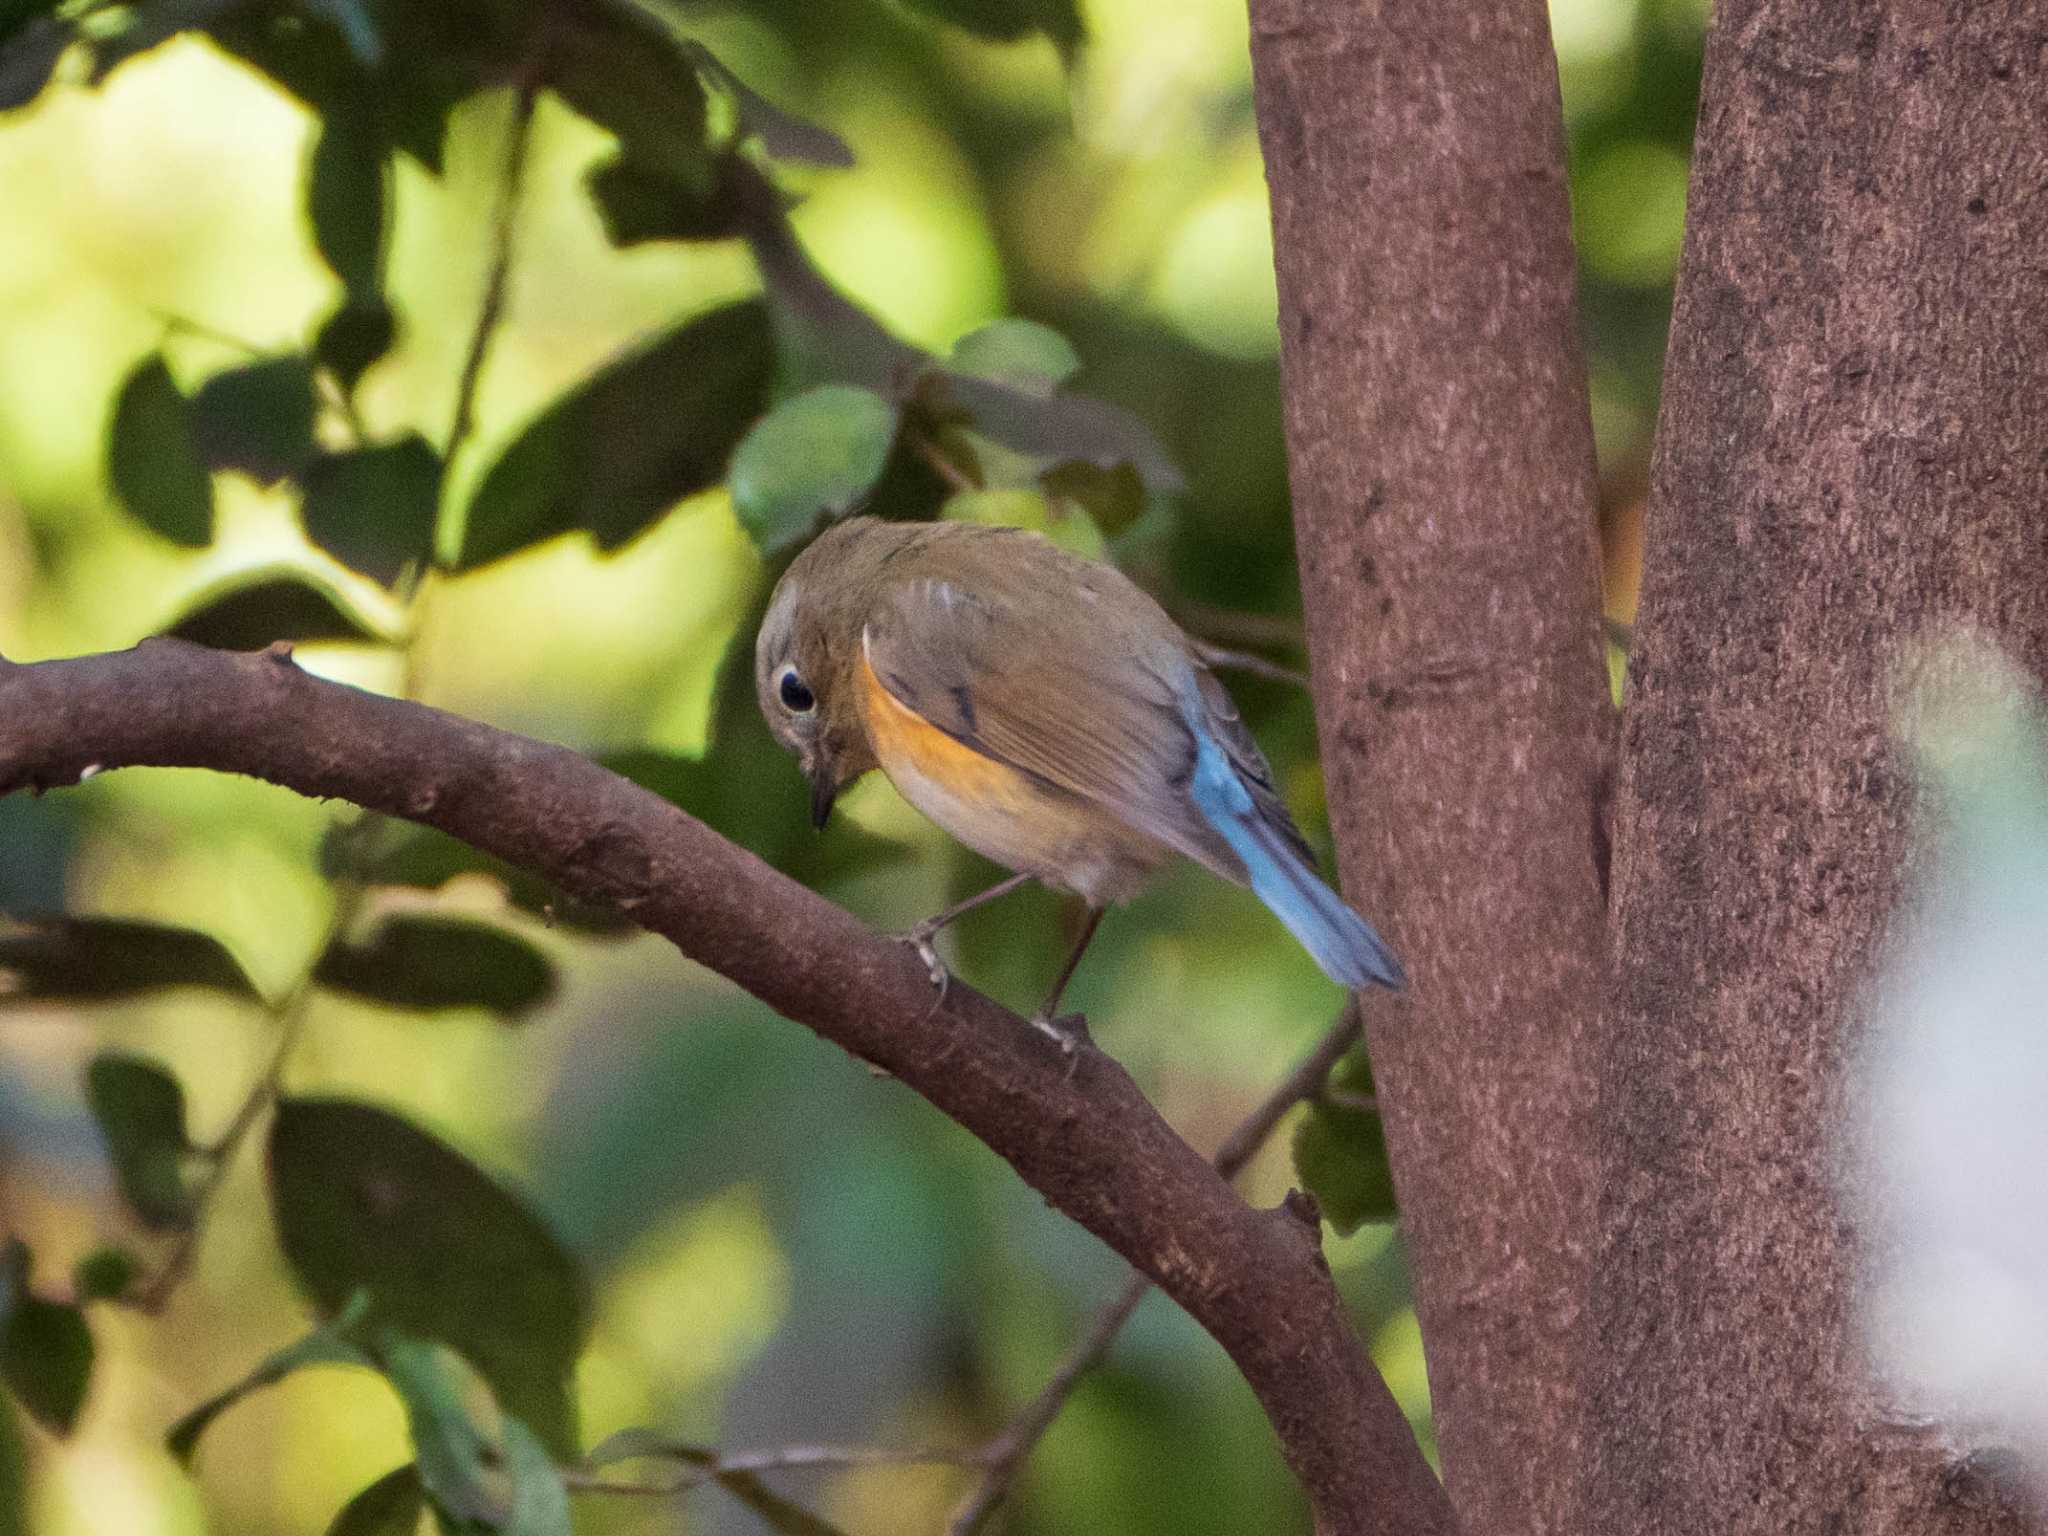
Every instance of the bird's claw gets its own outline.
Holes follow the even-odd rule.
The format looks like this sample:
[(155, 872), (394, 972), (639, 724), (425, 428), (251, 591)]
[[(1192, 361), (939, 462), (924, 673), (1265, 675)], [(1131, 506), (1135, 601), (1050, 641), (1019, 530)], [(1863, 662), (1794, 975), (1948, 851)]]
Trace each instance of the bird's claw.
[(1083, 1014), (1076, 1013), (1055, 1017), (1034, 1014), (1029, 1021), (1035, 1029), (1051, 1038), (1058, 1046), (1067, 1063), (1066, 1074), (1070, 1079), (1077, 1070), (1082, 1046), (1092, 1046), (1092, 1040)]
[(931, 1007), (934, 1012), (943, 1005), (950, 982), (950, 972), (931, 941), (936, 930), (921, 924), (897, 936), (898, 940), (909, 946), (925, 966), (935, 994)]

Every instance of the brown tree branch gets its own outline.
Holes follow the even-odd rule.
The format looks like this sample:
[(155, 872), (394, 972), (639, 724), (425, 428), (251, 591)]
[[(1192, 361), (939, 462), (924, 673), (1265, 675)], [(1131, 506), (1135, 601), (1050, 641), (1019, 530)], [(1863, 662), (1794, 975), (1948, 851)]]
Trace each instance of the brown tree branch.
[[(983, 1479), (949, 1522), (949, 1536), (972, 1536), (1002, 1503), (1023, 1464), (1058, 1415), (1080, 1380), (1106, 1357), (1120, 1331), (1152, 1288), (1151, 1280), (1138, 1273), (1097, 1314), (1087, 1333), (1077, 1342), (1032, 1400), (980, 1448), (975, 1460), (985, 1468)], [(1354, 1001), (1311, 1050), (1228, 1135), (1211, 1160), (1219, 1176), (1231, 1181), (1266, 1142), (1291, 1108), (1323, 1093), (1330, 1073), (1361, 1036), (1358, 1011)]]
[(1057, 1048), (1013, 1014), (957, 982), (938, 1008), (916, 957), (667, 803), (575, 753), (425, 707), (320, 680), (300, 670), (282, 648), (243, 656), (157, 639), (130, 651), (24, 665), (0, 661), (0, 792), (72, 784), (88, 771), (145, 764), (231, 771), (427, 824), (543, 876), (574, 897), (616, 907), (791, 1018), (904, 1082), (989, 1145), (1052, 1203), (1154, 1280), (1220, 1342), (1260, 1399), (1324, 1532), (1451, 1532), (1449, 1509), (1400, 1412), (1355, 1335), (1322, 1259), (1319, 1234), (1293, 1209), (1254, 1211), (1158, 1115), (1114, 1060), (1087, 1050), (1072, 1074)]
[(1257, 117), (1273, 205), (1286, 428), (1311, 665), (1338, 858), (1355, 905), (1385, 922), (1413, 980), (1412, 1005), (1376, 1010), (1367, 1027), (1422, 1326), (1447, 1485), (1464, 1524), (1475, 1532), (1579, 1533), (1585, 1463), (1580, 1341), (1598, 1168), (1592, 1119), (1605, 969), (1599, 804), (1612, 742), (1601, 630), (1592, 436), (1577, 323), (1562, 117), (1544, 0), (1362, 6), (1337, 0), (1250, 0)]

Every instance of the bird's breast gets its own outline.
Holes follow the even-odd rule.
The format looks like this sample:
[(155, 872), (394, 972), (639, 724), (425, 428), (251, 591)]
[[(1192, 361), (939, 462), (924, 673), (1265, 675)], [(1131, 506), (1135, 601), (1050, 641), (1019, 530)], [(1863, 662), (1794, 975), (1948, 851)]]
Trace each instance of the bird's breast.
[(956, 839), (995, 862), (1080, 894), (1094, 906), (1122, 900), (1135, 893), (1171, 852), (1155, 840), (1127, 826), (1087, 800), (1048, 785), (965, 744), (928, 722), (889, 692), (862, 655), (857, 670), (864, 724), (875, 758), (904, 800)]

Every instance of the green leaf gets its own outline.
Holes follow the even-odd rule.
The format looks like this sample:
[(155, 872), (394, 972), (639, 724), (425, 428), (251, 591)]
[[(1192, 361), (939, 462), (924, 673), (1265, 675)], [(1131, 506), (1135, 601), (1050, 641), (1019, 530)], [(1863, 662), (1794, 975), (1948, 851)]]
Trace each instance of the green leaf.
[[(1292, 1145), (1297, 1176), (1316, 1198), (1325, 1217), (1337, 1232), (1348, 1235), (1366, 1222), (1392, 1222), (1397, 1213), (1391, 1174), (1378, 1112), (1315, 1101), (1297, 1127)], [(1357, 1050), (1332, 1073), (1331, 1086), (1348, 1095), (1364, 1096), (1374, 1093), (1370, 1064), (1363, 1050)]]
[(683, 498), (720, 483), (733, 449), (764, 408), (774, 365), (772, 334), (764, 304), (754, 301), (714, 310), (609, 363), (530, 422), (487, 473), (469, 507), (460, 568), (468, 570), (574, 528), (588, 529), (607, 548), (623, 544)]
[(1015, 41), (1036, 30), (1048, 36), (1064, 57), (1070, 59), (1085, 35), (1076, 0), (905, 0), (911, 9), (961, 28), (983, 38), (998, 41)]
[(708, 154), (706, 97), (694, 62), (681, 40), (658, 16), (633, 4), (593, 3), (558, 12), (545, 80), (575, 111), (616, 135), (626, 159), (649, 168), (669, 171), (706, 161)]
[(1137, 521), (1146, 509), (1147, 499), (1143, 481), (1134, 467), (1126, 462), (1107, 469), (1082, 460), (1069, 460), (1039, 474), (1038, 483), (1057, 504), (1066, 503), (1084, 511), (1105, 536), (1113, 538)]
[(355, 606), (324, 574), (295, 567), (274, 565), (234, 571), (190, 593), (164, 633), (215, 649), (242, 651), (260, 650), (274, 642), (385, 640), (391, 638)]
[(1004, 382), (1034, 394), (1050, 395), (1080, 369), (1080, 360), (1071, 343), (1061, 333), (1034, 321), (1012, 317), (989, 323), (960, 338), (952, 350), (951, 364), (957, 372)]
[(1101, 560), (1108, 555), (1104, 538), (1084, 512), (1058, 509), (1036, 490), (1001, 489), (964, 492), (947, 499), (940, 514), (949, 520), (993, 526), (1017, 527), (1041, 533), (1061, 546), (1090, 559)]
[(416, 1337), (443, 1341), (476, 1367), (507, 1411), (525, 1421), (557, 1455), (572, 1455), (575, 1436), (569, 1379), (586, 1330), (587, 1306), (582, 1280), (568, 1256), (526, 1208), (466, 1158), (397, 1116), (371, 1106), (339, 1099), (287, 1098), (278, 1107), (267, 1149), (273, 1212), (283, 1252), (299, 1280), (323, 1310), (336, 1311), (358, 1290), (368, 1292), (374, 1320)]
[(852, 150), (836, 133), (786, 112), (749, 86), (701, 43), (687, 39), (680, 45), (699, 70), (732, 99), (742, 134), (755, 138), (773, 158), (844, 169), (856, 163)]
[(325, 1536), (413, 1536), (425, 1507), (425, 1494), (416, 1465), (408, 1464), (382, 1476), (355, 1495), (330, 1524)]
[(315, 966), (312, 978), (323, 986), (394, 1007), (424, 1010), (469, 1007), (487, 1008), (512, 1022), (544, 1003), (555, 993), (556, 976), (554, 964), (528, 940), (492, 922), (446, 912), (398, 911), (385, 915), (366, 938), (334, 942)]
[(35, 16), (0, 40), (0, 112), (18, 109), (34, 101), (50, 80), (61, 57), (74, 38), (71, 26), (52, 16)]
[(130, 1251), (116, 1247), (101, 1247), (83, 1256), (74, 1267), (73, 1280), (75, 1290), (82, 1301), (104, 1301), (117, 1299), (124, 1295), (142, 1270), (140, 1263)]
[(200, 455), (190, 404), (176, 385), (160, 353), (150, 355), (131, 372), (117, 396), (109, 433), (109, 476), (115, 492), (132, 516), (173, 543), (202, 548), (212, 540), (214, 498), (210, 478)]
[(270, 1354), (246, 1376), (179, 1418), (166, 1433), (166, 1449), (179, 1463), (189, 1466), (201, 1437), (219, 1415), (250, 1394), (308, 1366), (339, 1365), (375, 1370), (375, 1363), (358, 1342), (357, 1333), (367, 1306), (359, 1297), (335, 1319)]
[(387, 302), (375, 295), (361, 296), (351, 294), (323, 320), (313, 341), (313, 361), (332, 372), (346, 391), (352, 392), (368, 368), (389, 352), (397, 337), (397, 320)]
[(53, 1433), (68, 1436), (83, 1405), (94, 1356), (92, 1338), (79, 1307), (38, 1298), (29, 1288), (31, 1261), (27, 1246), (11, 1238), (0, 1260), (0, 1376), (31, 1416)]
[(28, 1497), (26, 1460), (17, 1415), (0, 1401), (0, 1536), (30, 1536), (27, 1523)]
[(45, 1000), (106, 1001), (169, 987), (198, 986), (252, 998), (258, 995), (242, 969), (216, 939), (193, 930), (152, 922), (102, 917), (40, 916), (0, 919), (0, 1006)]
[(322, 120), (307, 174), (307, 213), (318, 251), (352, 298), (374, 298), (381, 287), (389, 193), (388, 146), (382, 131), (365, 112), (330, 111)]
[(110, 35), (95, 35), (92, 44), (94, 60), (90, 81), (97, 87), (120, 65), (159, 46), (182, 31), (207, 28), (235, 10), (246, 7), (250, 0), (147, 0), (128, 9), (128, 24)]
[(510, 1515), (510, 1503), (500, 1478), (494, 1475), (492, 1446), (467, 1409), (460, 1369), (437, 1344), (388, 1328), (379, 1332), (376, 1351), (383, 1370), (405, 1406), (421, 1484), (440, 1508), (457, 1519), (501, 1527)]
[(782, 401), (750, 431), (734, 453), (729, 480), (735, 511), (765, 552), (775, 552), (808, 531), (817, 518), (846, 513), (872, 488), (886, 466), (900, 417), (895, 406), (871, 390), (849, 385), (826, 385)]
[(506, 1536), (572, 1536), (568, 1492), (547, 1448), (518, 1418), (506, 1418), (502, 1426), (503, 1460), (512, 1480), (511, 1509), (502, 1529)]
[(310, 360), (294, 354), (259, 359), (215, 374), (202, 384), (192, 400), (194, 431), (202, 459), (212, 468), (236, 468), (269, 485), (294, 473), (314, 454), (315, 386)]
[(357, 447), (317, 457), (303, 474), (302, 520), (310, 537), (342, 563), (381, 582), (392, 582), (406, 563), (430, 559), (443, 469), (439, 453), (421, 436), (413, 432), (390, 442)]
[(621, 248), (645, 242), (663, 240), (707, 241), (733, 237), (744, 229), (723, 178), (710, 171), (703, 175), (676, 175), (647, 168), (621, 155), (598, 163), (586, 176), (586, 188), (598, 209), (610, 243)]
[(192, 1148), (186, 1129), (185, 1105), (181, 1085), (157, 1063), (121, 1051), (103, 1051), (93, 1059), (87, 1070), (87, 1102), (105, 1141), (122, 1196), (146, 1226), (177, 1229), (190, 1225), (194, 1212), (193, 1192), (187, 1178), (187, 1160)]
[(1129, 462), (1149, 487), (1161, 491), (1179, 490), (1185, 483), (1176, 465), (1147, 427), (1134, 414), (1107, 402), (1076, 395), (1048, 396), (998, 381), (937, 368), (924, 379), (920, 393), (943, 413), (949, 406), (966, 412), (977, 430), (1014, 451), (1056, 463), (1080, 460), (1109, 470)]

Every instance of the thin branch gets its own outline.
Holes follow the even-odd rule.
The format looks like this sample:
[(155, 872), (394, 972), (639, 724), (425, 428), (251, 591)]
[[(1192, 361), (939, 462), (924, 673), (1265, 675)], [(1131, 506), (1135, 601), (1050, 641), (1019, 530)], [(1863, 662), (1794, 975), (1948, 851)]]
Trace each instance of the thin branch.
[(912, 431), (908, 436), (914, 451), (954, 493), (982, 489), (980, 482), (952, 460), (924, 433)]
[(1448, 1504), (1393, 1398), (1366, 1355), (1322, 1259), (1319, 1233), (1294, 1210), (1254, 1211), (1160, 1117), (1116, 1061), (1084, 1046), (1074, 1064), (1021, 1018), (958, 980), (935, 1008), (925, 969), (911, 952), (714, 833), (674, 805), (572, 752), (416, 704), (331, 683), (299, 670), (282, 651), (238, 655), (159, 638), (130, 651), (21, 665), (0, 661), (0, 792), (74, 784), (90, 770), (145, 765), (230, 771), (425, 824), (540, 876), (570, 896), (621, 911), (785, 1015), (895, 1077), (987, 1144), (1048, 1200), (1156, 1282), (1222, 1345), (1260, 1400), (1324, 1531), (1434, 1536), (1454, 1530)]
[(746, 1452), (712, 1453), (696, 1445), (681, 1444), (668, 1448), (653, 1448), (620, 1460), (672, 1460), (682, 1464), (673, 1478), (659, 1482), (642, 1482), (606, 1477), (602, 1472), (585, 1468), (563, 1469), (563, 1484), (574, 1492), (660, 1497), (681, 1493), (726, 1476), (792, 1469), (833, 1469), (885, 1465), (973, 1466), (980, 1464), (981, 1452), (974, 1448), (793, 1445)]
[(1377, 1095), (1336, 1088), (1325, 1087), (1315, 1096), (1317, 1101), (1332, 1108), (1366, 1114), (1376, 1114), (1380, 1111)]
[(1245, 671), (1271, 680), (1290, 684), (1306, 690), (1310, 688), (1310, 679), (1306, 673), (1273, 662), (1248, 652), (1224, 648), (1190, 636), (1193, 647), (1202, 661), (1214, 668)]
[[(1116, 1337), (1153, 1286), (1143, 1274), (1134, 1274), (1121, 1292), (1100, 1310), (1086, 1334), (1078, 1341), (1034, 1398), (982, 1447), (976, 1459), (986, 1468), (981, 1482), (954, 1515), (948, 1536), (973, 1536), (1007, 1496), (1026, 1459), (1055, 1420), (1080, 1380), (1106, 1357)], [(1320, 1041), (1226, 1138), (1211, 1160), (1220, 1177), (1232, 1180), (1266, 1142), (1288, 1111), (1296, 1104), (1328, 1093), (1327, 1076), (1362, 1036), (1356, 1001), (1348, 1004)]]
[(443, 461), (451, 466), (474, 430), (476, 400), (484, 367), (503, 314), (509, 282), (518, 213), (538, 93), (538, 67), (528, 69), (518, 87), (492, 227), (492, 255), (484, 290), (458, 379), (455, 407)]

